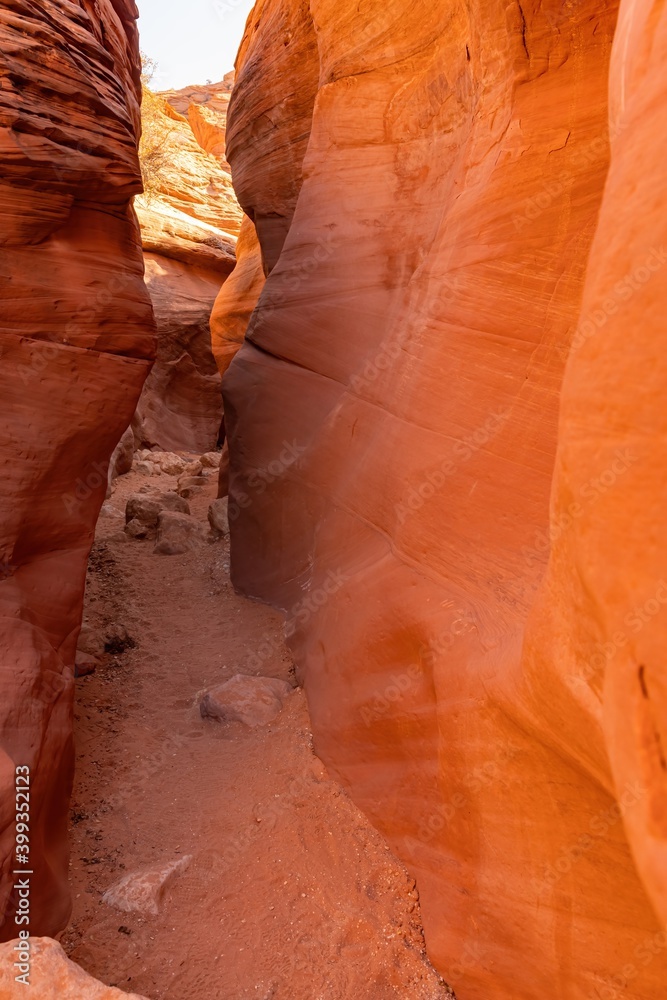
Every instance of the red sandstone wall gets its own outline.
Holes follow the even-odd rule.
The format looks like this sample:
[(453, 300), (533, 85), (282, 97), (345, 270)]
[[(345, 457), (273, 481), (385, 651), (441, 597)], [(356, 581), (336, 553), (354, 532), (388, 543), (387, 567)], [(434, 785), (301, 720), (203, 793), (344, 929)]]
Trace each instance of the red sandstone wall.
[(30, 867), (32, 871), (31, 934), (54, 935), (68, 918), (66, 826), (73, 760), (71, 743), (74, 652), (80, 621), (87, 558), (97, 515), (106, 491), (108, 458), (131, 418), (155, 349), (153, 316), (144, 282), (139, 230), (129, 199), (141, 189), (136, 150), (139, 115), (137, 12), (133, 0), (46, 0), (38, 5), (26, 0), (11, 0), (0, 8), (0, 179), (2, 328), (0, 332), (0, 462), (0, 650), (0, 940), (15, 938), (14, 909), (15, 766), (31, 767)]
[[(385, 4), (314, 0), (295, 37), (248, 31), (238, 82), (254, 99), (232, 100), (228, 135), (254, 135), (254, 143), (227, 143), (234, 180), (243, 208), (261, 204), (264, 218), (303, 177), (289, 231), (224, 386), (230, 449), (234, 580), (241, 589), (287, 610), (295, 655), (308, 693), (318, 749), (418, 876), (430, 955), (463, 1000), (587, 1000), (614, 996), (651, 1000), (664, 990), (667, 960), (657, 913), (665, 920), (664, 692), (663, 479), (659, 458), (665, 382), (659, 338), (665, 286), (657, 266), (664, 236), (663, 188), (665, 11), (658, 4), (624, 4), (617, 33), (615, 8), (592, 0), (570, 10), (559, 4)], [(276, 72), (297, 46), (304, 79), (319, 81), (305, 159), (290, 162), (287, 123), (267, 111), (281, 91)], [(256, 16), (294, 22), (299, 5), (288, 1), (257, 5)], [(277, 253), (272, 231), (257, 227), (265, 256)], [(628, 276), (639, 286), (630, 295), (617, 289)], [(634, 635), (637, 602), (646, 620)]]

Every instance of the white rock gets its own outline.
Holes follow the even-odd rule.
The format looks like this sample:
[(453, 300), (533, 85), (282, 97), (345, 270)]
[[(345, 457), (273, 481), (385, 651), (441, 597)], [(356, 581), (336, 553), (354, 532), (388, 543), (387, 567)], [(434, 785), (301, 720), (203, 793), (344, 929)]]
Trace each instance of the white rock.
[(113, 907), (126, 912), (137, 912), (143, 915), (157, 916), (163, 893), (168, 884), (179, 874), (186, 870), (192, 858), (190, 854), (180, 859), (162, 866), (130, 873), (112, 886), (103, 894), (102, 901)]
[(0, 945), (0, 1000), (80, 1000), (146, 1000), (136, 994), (128, 994), (118, 989), (104, 985), (68, 959), (60, 944), (50, 938), (30, 937), (29, 958), (29, 985), (16, 981), (16, 975), (21, 975), (14, 965), (20, 955), (15, 949), (19, 943), (18, 939)]

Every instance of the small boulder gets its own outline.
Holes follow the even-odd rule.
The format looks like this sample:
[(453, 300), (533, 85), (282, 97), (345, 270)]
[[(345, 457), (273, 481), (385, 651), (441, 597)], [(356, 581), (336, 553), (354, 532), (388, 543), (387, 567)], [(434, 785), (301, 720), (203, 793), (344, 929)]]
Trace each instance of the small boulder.
[(202, 487), (206, 485), (207, 480), (202, 476), (185, 476), (178, 481), (177, 490), (178, 494), (184, 498), (189, 499), (196, 495), (200, 492)]
[(147, 538), (151, 530), (148, 526), (137, 519), (133, 519), (125, 525), (125, 533), (134, 539), (141, 540)]
[(89, 625), (84, 623), (81, 628), (77, 644), (77, 649), (94, 657), (100, 657), (104, 654), (105, 636), (100, 630), (93, 629)]
[(77, 649), (76, 653), (74, 675), (76, 679), (93, 674), (101, 661), (95, 656)]
[(156, 471), (156, 466), (151, 462), (142, 460), (138, 461), (134, 467), (136, 472), (148, 476), (152, 476)]
[(133, 494), (127, 499), (125, 514), (125, 519), (127, 524), (133, 521), (137, 521), (149, 529), (154, 531), (157, 527), (157, 522), (161, 507), (156, 497), (149, 494)]
[(201, 456), (200, 461), (202, 467), (212, 469), (219, 469), (221, 458), (220, 452), (209, 452)]
[(252, 728), (266, 725), (276, 718), (282, 709), (286, 699), (293, 689), (288, 682), (275, 678), (250, 676), (238, 674), (225, 683), (207, 693), (200, 703), (200, 711), (202, 718), (210, 718), (222, 721), (238, 721)]
[(228, 498), (217, 499), (210, 504), (208, 512), (208, 519), (212, 532), (217, 538), (229, 535), (228, 504)]
[(196, 460), (185, 465), (183, 471), (184, 475), (189, 476), (199, 476), (203, 469), (202, 461)]
[(206, 542), (206, 533), (203, 525), (188, 515), (174, 511), (165, 510), (160, 513), (158, 521), (157, 543), (154, 549), (155, 554), (170, 555), (182, 554), (200, 546)]
[(158, 465), (163, 473), (174, 476), (181, 475), (185, 469), (186, 463), (178, 454), (167, 452), (157, 452), (152, 454), (152, 461)]
[(167, 491), (151, 498), (159, 505), (161, 510), (169, 510), (189, 515), (190, 513), (190, 507), (186, 500), (174, 491)]
[(129, 649), (136, 647), (136, 642), (124, 625), (120, 624), (111, 623), (106, 630), (104, 638), (104, 652), (114, 655), (121, 655)]
[(125, 876), (106, 891), (102, 898), (104, 903), (126, 912), (135, 912), (147, 916), (158, 916), (159, 906), (165, 888), (179, 874), (186, 870), (192, 858), (190, 854), (180, 859), (162, 866), (131, 873)]

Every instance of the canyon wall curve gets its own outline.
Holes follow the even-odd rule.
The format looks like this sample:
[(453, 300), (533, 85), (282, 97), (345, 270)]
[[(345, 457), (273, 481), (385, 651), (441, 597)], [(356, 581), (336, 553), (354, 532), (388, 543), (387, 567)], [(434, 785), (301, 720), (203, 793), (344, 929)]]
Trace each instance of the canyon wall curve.
[(154, 317), (144, 282), (140, 234), (130, 199), (142, 189), (138, 158), (140, 79), (136, 8), (133, 0), (49, 0), (39, 5), (23, 0), (11, 0), (0, 9), (0, 43), (3, 53), (0, 123), (3, 319), (0, 374), (2, 405), (0, 438), (4, 487), (1, 500), (0, 613), (3, 700), (0, 709), (0, 941), (17, 937), (16, 846), (16, 768), (30, 769), (31, 933), (53, 936), (65, 926), (69, 913), (67, 826), (72, 772), (72, 711), (75, 650), (80, 626), (87, 560), (97, 517), (105, 496), (109, 456), (131, 419), (155, 351)]
[[(389, 2), (263, 0), (251, 15), (238, 66), (239, 89), (230, 106), (229, 133), (247, 137), (226, 145), (235, 185), (245, 212), (286, 219), (284, 191), (299, 191), (281, 251), (273, 228), (256, 225), (268, 277), (241, 348), (222, 382), (229, 444), (233, 579), (240, 591), (285, 610), (293, 650), (309, 701), (318, 751), (418, 878), (429, 955), (462, 1000), (584, 1000), (615, 995), (646, 1000), (659, 994), (667, 972), (662, 925), (666, 915), (663, 737), (664, 681), (658, 667), (667, 594), (660, 568), (663, 485), (655, 456), (663, 429), (664, 367), (657, 334), (664, 307), (661, 153), (666, 15), (660, 4), (536, 4)], [(291, 123), (272, 110), (291, 83), (275, 79), (293, 45), (305, 81), (318, 80), (304, 158), (270, 157), (289, 143)], [(636, 588), (646, 597), (637, 639), (631, 622)], [(291, 29), (261, 31), (262, 21)]]

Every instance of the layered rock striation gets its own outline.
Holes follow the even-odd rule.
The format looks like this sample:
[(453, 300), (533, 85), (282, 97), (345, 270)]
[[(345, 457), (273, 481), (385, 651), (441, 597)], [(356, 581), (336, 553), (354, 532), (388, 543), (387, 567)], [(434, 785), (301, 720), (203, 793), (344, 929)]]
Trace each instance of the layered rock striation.
[(145, 387), (133, 425), (138, 445), (165, 450), (204, 452), (216, 447), (221, 432), (222, 412), (220, 377), (212, 352), (209, 321), (215, 298), (235, 264), (235, 246), (242, 216), (224, 157), (226, 115), (223, 110), (229, 101), (230, 84), (221, 84), (220, 91), (194, 88), (162, 94), (146, 93), (144, 104), (144, 135), (141, 148), (147, 191), (137, 202), (146, 264), (146, 279), (154, 307), (159, 334), (157, 360)]
[(587, 1000), (616, 996), (653, 1000), (665, 982), (665, 677), (660, 658), (665, 638), (664, 477), (660, 462), (666, 382), (660, 337), (665, 305), (664, 130), (662, 126), (667, 13), (653, 2), (578, 5), (477, 3), (449, 5), (263, 0), (249, 20), (229, 114), (227, 151), (241, 205), (255, 223), (267, 277), (242, 347), (223, 380), (231, 458), (232, 572), (240, 590), (283, 608), (313, 717), (317, 749), (417, 875), (430, 955), (462, 1000)]
[[(0, 9), (0, 178), (2, 327), (0, 331), (0, 453), (3, 471), (0, 492), (0, 836), (0, 941), (17, 937), (16, 915), (25, 912), (25, 894), (18, 891), (13, 870), (30, 870), (30, 932), (50, 936), (63, 928), (69, 915), (66, 833), (72, 770), (72, 704), (75, 649), (80, 626), (86, 564), (97, 516), (106, 492), (108, 460), (133, 413), (155, 351), (154, 319), (144, 281), (139, 229), (130, 201), (141, 188), (137, 149), (140, 90), (136, 8), (132, 0), (100, 0), (95, 4), (49, 0), (39, 5), (23, 0), (12, 0)], [(17, 836), (17, 805), (24, 815), (29, 786), (29, 851)]]

